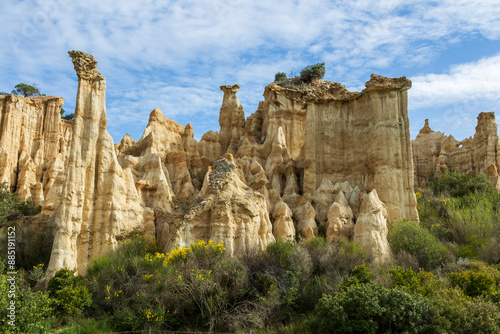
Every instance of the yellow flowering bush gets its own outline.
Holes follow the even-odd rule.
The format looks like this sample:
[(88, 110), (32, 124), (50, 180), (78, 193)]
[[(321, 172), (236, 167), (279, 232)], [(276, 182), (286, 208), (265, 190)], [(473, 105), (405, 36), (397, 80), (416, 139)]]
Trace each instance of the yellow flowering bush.
[(201, 240), (188, 247), (180, 248), (176, 244), (176, 248), (166, 255), (163, 263), (166, 265), (171, 265), (180, 263), (185, 262), (189, 259), (195, 259), (202, 262), (208, 259), (213, 261), (218, 259), (225, 254), (226, 249), (222, 242), (216, 244), (211, 240), (207, 242), (203, 240)]

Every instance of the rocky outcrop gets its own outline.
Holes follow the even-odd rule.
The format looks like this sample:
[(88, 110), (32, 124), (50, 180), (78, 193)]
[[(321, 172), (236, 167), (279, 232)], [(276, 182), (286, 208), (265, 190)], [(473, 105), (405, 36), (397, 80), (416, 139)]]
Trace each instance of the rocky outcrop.
[(61, 201), (55, 219), (57, 228), (50, 261), (47, 271), (48, 280), (61, 268), (77, 268), (79, 273), (83, 272), (90, 259), (105, 254), (108, 249), (112, 249), (120, 239), (129, 237), (135, 233), (140, 233), (154, 238), (155, 229), (153, 221), (149, 219), (146, 211), (139, 203), (139, 199), (130, 170), (123, 170), (119, 164), (115, 152), (113, 141), (106, 129), (107, 123), (105, 109), (105, 78), (96, 70), (97, 64), (94, 57), (79, 51), (69, 52), (79, 79), (74, 125), (66, 179), (62, 188)]
[(239, 101), (239, 100), (236, 94), (241, 86), (237, 84), (232, 86), (228, 85), (222, 86), (220, 88), (224, 93), (222, 105), (220, 111), (219, 121), (220, 127), (220, 140), (222, 151), (234, 154), (237, 149), (237, 145), (242, 135), (243, 129), (245, 126), (245, 120), (243, 107)]
[[(93, 57), (83, 52), (70, 51), (79, 80), (76, 109), (69, 157), (64, 159), (68, 141), (59, 142), (59, 152), (47, 160), (39, 175), (39, 150), (32, 150), (17, 157), (21, 172), (16, 172), (17, 193), (30, 192), (31, 198), (43, 192), (44, 214), (53, 215), (57, 229), (47, 278), (63, 267), (76, 268), (81, 274), (90, 260), (114, 248), (118, 241), (137, 233), (156, 238), (165, 251), (200, 240), (223, 242), (230, 254), (237, 256), (253, 249), (263, 249), (276, 238), (287, 240), (325, 235), (329, 241), (353, 240), (359, 243), (379, 261), (388, 260), (387, 222), (399, 218), (418, 220), (413, 185), (413, 164), (407, 112), (407, 91), (412, 84), (405, 78), (390, 79), (373, 75), (362, 92), (348, 92), (342, 84), (317, 80), (305, 88), (286, 88), (274, 83), (267, 86), (257, 111), (245, 121), (243, 109), (236, 95), (240, 85), (220, 87), (224, 94), (220, 115), (221, 132), (209, 131), (197, 142), (191, 125), (182, 126), (166, 118), (160, 109), (153, 109), (142, 137), (135, 142), (128, 134), (116, 146), (106, 129), (105, 96), (106, 81), (96, 69), (98, 64)], [(488, 131), (477, 138), (479, 142), (491, 144)], [(16, 151), (11, 140), (1, 153)], [(476, 153), (491, 160), (491, 149)], [(68, 132), (58, 132), (65, 139)]]
[(432, 131), (427, 120), (412, 144), (413, 145), (416, 185), (421, 187), (425, 185), (430, 175), (435, 172), (441, 172), (454, 171), (469, 174), (476, 174), (474, 173), (486, 174), (494, 185), (500, 190), (500, 181), (498, 175), (498, 169), (500, 162), (500, 156), (497, 152), (500, 148), (498, 133), (498, 128), (493, 112), (481, 112), (478, 117), (478, 121), (475, 135), (462, 141), (458, 141), (452, 136), (447, 136), (441, 132)]
[(366, 89), (360, 93), (347, 92), (341, 84), (329, 85), (323, 88), (321, 92), (304, 96), (303, 101), (307, 104), (306, 131), (304, 142), (304, 193), (313, 193), (320, 185), (323, 179), (328, 179), (334, 183), (347, 181), (366, 191), (377, 189), (380, 198), (387, 206), (389, 220), (404, 218), (417, 221), (416, 201), (413, 191), (413, 165), (407, 108), (407, 91), (411, 86), (411, 82), (405, 78), (389, 79), (374, 75), (366, 85)]
[(170, 235), (172, 235), (163, 246), (167, 251), (175, 246), (185, 247), (199, 240), (214, 240), (214, 242), (223, 242), (229, 254), (235, 256), (244, 254), (249, 250), (255, 249), (264, 250), (268, 243), (274, 240), (272, 227), (266, 205), (264, 196), (254, 191), (242, 182), (236, 172), (234, 164), (225, 159), (214, 162), (212, 170), (207, 173), (203, 187), (198, 195), (194, 200), (194, 205), (188, 208), (180, 220), (170, 224)]
[(353, 241), (361, 245), (361, 247), (367, 251), (376, 262), (383, 262), (390, 259), (390, 248), (387, 239), (388, 230), (387, 225), (387, 218), (388, 214), (385, 205), (380, 200), (375, 189), (367, 194), (363, 194), (361, 198), (360, 214), (359, 215), (354, 228), (354, 236)]
[(9, 95), (11, 96), (0, 96), (0, 183), (5, 182), (9, 184), (11, 191), (15, 192), (23, 200), (31, 199), (38, 205), (42, 205), (45, 212), (52, 212), (52, 208), (58, 206), (60, 191), (60, 181), (64, 179), (65, 166), (67, 166), (73, 121), (61, 120), (60, 111), (65, 99), (51, 96), (28, 97)]

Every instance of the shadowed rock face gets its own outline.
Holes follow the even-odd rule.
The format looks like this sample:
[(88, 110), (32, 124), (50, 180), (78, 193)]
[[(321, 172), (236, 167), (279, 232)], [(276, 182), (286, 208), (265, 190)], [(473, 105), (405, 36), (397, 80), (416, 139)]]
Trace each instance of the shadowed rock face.
[[(389, 250), (385, 236), (387, 222), (397, 218), (417, 220), (416, 203), (413, 191), (413, 164), (407, 112), (407, 91), (412, 83), (405, 78), (390, 79), (373, 75), (362, 92), (349, 92), (339, 83), (317, 81), (302, 89), (283, 88), (274, 82), (266, 87), (257, 111), (245, 121), (243, 109), (236, 95), (240, 85), (221, 86), (224, 96), (220, 114), (221, 132), (209, 131), (198, 143), (193, 137), (193, 129), (190, 124), (183, 126), (165, 118), (161, 110), (153, 109), (142, 137), (136, 142), (126, 135), (116, 146), (106, 129), (105, 97), (106, 79), (98, 72), (95, 57), (79, 51), (70, 51), (79, 82), (70, 150), (59, 144), (59, 160), (52, 157), (44, 172), (44, 202), (45, 213), (53, 215), (57, 228), (48, 274), (49, 279), (61, 267), (76, 268), (81, 274), (90, 260), (116, 247), (118, 241), (139, 233), (157, 239), (165, 251), (200, 240), (223, 241), (231, 255), (240, 255), (251, 249), (262, 249), (275, 239), (293, 240), (298, 236), (309, 239), (323, 230), (329, 240), (354, 239), (381, 261), (388, 259)], [(14, 144), (2, 134), (3, 154)], [(26, 170), (38, 170), (26, 158)], [(30, 181), (30, 173), (26, 172), (23, 178)], [(59, 136), (65, 138), (67, 132), (59, 131)], [(482, 142), (488, 142), (487, 136), (482, 134)]]
[(490, 179), (494, 186), (500, 191), (500, 181), (498, 175), (498, 169), (500, 162), (500, 155), (497, 153), (500, 148), (498, 133), (498, 128), (493, 112), (481, 112), (478, 117), (478, 121), (475, 135), (462, 141), (458, 141), (452, 136), (447, 136), (441, 132), (432, 131), (427, 120), (412, 144), (413, 148), (415, 165), (415, 178), (417, 186), (424, 186), (433, 172), (440, 172), (455, 171), (467, 174), (473, 174), (477, 173), (486, 174)]

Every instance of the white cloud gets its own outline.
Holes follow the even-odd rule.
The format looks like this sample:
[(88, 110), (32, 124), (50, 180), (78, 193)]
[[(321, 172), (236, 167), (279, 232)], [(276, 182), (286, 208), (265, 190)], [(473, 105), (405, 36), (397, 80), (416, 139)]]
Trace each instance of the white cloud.
[[(477, 33), (492, 41), (500, 38), (500, 7), (497, 0), (446, 0), (437, 2), (429, 0), (388, 0), (375, 3), (368, 0), (346, 1), (315, 0), (311, 1), (225, 0), (117, 1), (107, 0), (28, 0), (3, 4), (0, 16), (3, 31), (0, 40), (0, 90), (10, 90), (9, 86), (21, 81), (36, 82), (45, 93), (65, 96), (67, 108), (74, 107), (76, 88), (74, 71), (65, 51), (73, 49), (83, 50), (96, 56), (100, 70), (108, 79), (108, 118), (117, 120), (109, 123), (112, 134), (119, 138), (132, 127), (145, 124), (152, 107), (159, 107), (171, 117), (191, 117), (197, 113), (217, 115), (222, 95), (218, 90), (219, 85), (238, 83), (242, 85), (239, 95), (247, 114), (254, 111), (266, 83), (272, 80), (276, 71), (298, 71), (305, 65), (322, 61), (327, 62), (327, 79), (342, 80), (351, 86), (358, 86), (368, 79), (367, 73), (399, 67), (421, 66), (429, 62), (444, 48)], [(496, 87), (498, 71), (486, 62), (450, 68), (450, 73), (415, 77), (410, 96), (416, 107), (460, 98), (469, 92), (465, 81), (477, 88), (487, 81), (490, 92)], [(476, 77), (494, 72), (486, 81)], [(478, 72), (481, 66), (485, 67), (485, 72)]]
[(423, 108), (431, 106), (440, 106), (450, 104), (467, 102), (470, 104), (478, 100), (493, 100), (500, 103), (500, 54), (482, 59), (476, 62), (457, 65), (451, 67), (447, 73), (441, 74), (428, 74), (421, 76), (412, 77), (413, 86), (409, 95), (410, 101), (412, 108)]

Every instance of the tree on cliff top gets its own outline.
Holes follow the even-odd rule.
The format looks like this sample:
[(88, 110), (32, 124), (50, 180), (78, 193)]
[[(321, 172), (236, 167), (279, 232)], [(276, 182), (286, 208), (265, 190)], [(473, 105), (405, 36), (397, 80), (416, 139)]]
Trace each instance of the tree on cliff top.
[(17, 95), (22, 95), (26, 97), (39, 96), (43, 96), (46, 94), (41, 94), (38, 88), (36, 88), (35, 84), (31, 85), (26, 84), (22, 83), (20, 83), (15, 86), (15, 88), (12, 92), (12, 94)]
[(300, 79), (304, 82), (308, 83), (313, 81), (314, 80), (319, 80), (323, 78), (325, 74), (326, 70), (325, 69), (325, 63), (316, 63), (318, 64), (310, 65), (306, 66), (301, 72), (300, 75)]

